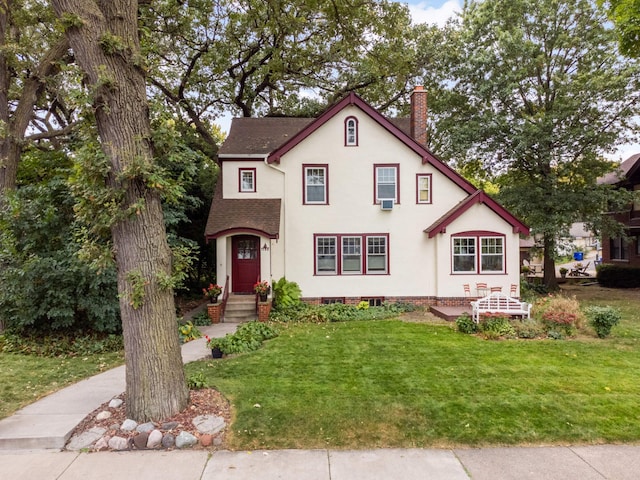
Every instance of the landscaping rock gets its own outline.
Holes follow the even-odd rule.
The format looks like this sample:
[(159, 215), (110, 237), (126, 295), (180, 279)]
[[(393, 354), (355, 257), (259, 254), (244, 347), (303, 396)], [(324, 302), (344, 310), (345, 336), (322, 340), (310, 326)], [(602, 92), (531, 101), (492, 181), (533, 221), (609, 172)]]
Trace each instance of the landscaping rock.
[(108, 403), (109, 408), (118, 408), (123, 404), (123, 400), (118, 398), (114, 398)]
[(200, 443), (203, 447), (207, 447), (211, 445), (212, 445), (213, 439), (212, 435), (210, 434), (202, 434), (199, 439)]
[(95, 427), (78, 435), (74, 435), (71, 439), (66, 449), (77, 451), (91, 446), (95, 442), (103, 436), (106, 431), (106, 429), (98, 427)]
[(133, 437), (133, 443), (136, 449), (146, 449), (147, 447), (148, 439), (149, 437), (149, 433), (145, 432), (143, 432)]
[(166, 431), (171, 430), (172, 430), (178, 427), (179, 423), (177, 422), (166, 422), (168, 423), (164, 423), (161, 425), (161, 429)]
[(103, 411), (99, 413), (98, 413), (96, 417), (96, 420), (104, 420), (110, 418), (112, 415), (112, 413), (108, 411)]
[(188, 432), (182, 430), (179, 435), (176, 437), (175, 442), (176, 447), (181, 449), (190, 447), (198, 443), (198, 441), (196, 437)]
[(163, 437), (162, 432), (156, 429), (151, 432), (150, 432), (147, 443), (147, 448), (152, 449), (157, 448), (161, 445)]
[(109, 445), (108, 443), (111, 437), (109, 436), (104, 436), (99, 439), (98, 439), (94, 445), (94, 450), (99, 451), (109, 450)]
[(174, 435), (170, 434), (165, 434), (162, 439), (161, 444), (163, 448), (172, 448), (175, 444), (175, 439)]
[(155, 425), (150, 422), (146, 422), (148, 423), (141, 424), (136, 427), (136, 431), (141, 432), (148, 433), (154, 430), (155, 429)]
[(200, 433), (215, 434), (222, 430), (226, 426), (224, 419), (220, 417), (213, 415), (200, 415), (202, 416), (195, 417), (192, 421), (193, 424), (197, 429)]
[(128, 439), (122, 437), (114, 436), (109, 440), (108, 445), (110, 449), (118, 451), (124, 450), (128, 450), (129, 448), (129, 443)]
[(138, 424), (133, 420), (130, 419), (126, 419), (122, 424), (120, 427), (121, 430), (126, 431), (132, 431), (136, 428)]

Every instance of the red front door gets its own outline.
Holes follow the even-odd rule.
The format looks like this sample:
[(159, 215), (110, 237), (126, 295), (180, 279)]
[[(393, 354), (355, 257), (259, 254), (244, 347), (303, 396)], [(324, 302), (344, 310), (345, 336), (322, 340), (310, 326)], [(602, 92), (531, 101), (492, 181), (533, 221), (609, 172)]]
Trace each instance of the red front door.
[(243, 235), (232, 237), (232, 291), (235, 293), (253, 293), (253, 285), (259, 280), (260, 270), (260, 248), (259, 237)]

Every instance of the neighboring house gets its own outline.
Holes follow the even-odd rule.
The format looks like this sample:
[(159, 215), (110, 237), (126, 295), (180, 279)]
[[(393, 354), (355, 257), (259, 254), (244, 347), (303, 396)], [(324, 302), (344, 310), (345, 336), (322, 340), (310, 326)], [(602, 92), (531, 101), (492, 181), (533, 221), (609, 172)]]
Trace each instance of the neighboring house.
[[(636, 200), (630, 204), (628, 210), (614, 215), (616, 219), (625, 225), (626, 238), (622, 237), (611, 238), (603, 235), (602, 244), (602, 263), (626, 264), (631, 266), (640, 267), (640, 193), (636, 194)], [(604, 177), (601, 182), (636, 192), (640, 191), (640, 154), (635, 154), (620, 164), (619, 170)]]
[(230, 293), (250, 293), (256, 280), (275, 281), (284, 276), (300, 285), (304, 300), (317, 303), (405, 301), (421, 305), (452, 305), (465, 303), (463, 285), (483, 282), (509, 292), (511, 284), (519, 284), (519, 236), (529, 234), (528, 227), (482, 191), (477, 189), (426, 149), (426, 91), (418, 86), (412, 94), (411, 119), (387, 119), (353, 92), (331, 106), (317, 118), (235, 118), (228, 136), (219, 151), (221, 170), (206, 229), (207, 240), (216, 241), (218, 283), (228, 277)]

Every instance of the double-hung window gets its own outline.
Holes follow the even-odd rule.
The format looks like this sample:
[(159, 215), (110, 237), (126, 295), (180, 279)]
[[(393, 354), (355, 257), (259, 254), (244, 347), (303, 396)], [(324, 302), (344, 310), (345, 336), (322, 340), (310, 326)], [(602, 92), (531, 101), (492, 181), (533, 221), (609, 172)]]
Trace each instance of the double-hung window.
[(480, 268), (481, 273), (500, 273), (504, 272), (504, 237), (481, 237)]
[(342, 273), (347, 274), (354, 273), (358, 274), (362, 272), (362, 253), (361, 246), (362, 238), (358, 236), (351, 237), (349, 236), (344, 236), (341, 238), (342, 244)]
[(611, 260), (628, 260), (629, 258), (628, 246), (626, 241), (623, 237), (610, 238), (610, 256)]
[(303, 204), (328, 204), (328, 190), (327, 186), (328, 182), (328, 165), (306, 165), (303, 167), (304, 171), (304, 179)]
[(483, 232), (475, 233), (471, 232), (456, 235), (452, 239), (452, 269), (454, 273), (479, 273), (483, 274), (500, 273), (505, 273), (505, 240), (504, 236), (487, 232)]
[(240, 168), (239, 171), (239, 191), (245, 193), (252, 192), (256, 192), (256, 168)]
[(367, 238), (367, 265), (366, 270), (368, 274), (374, 274), (387, 273), (387, 261), (388, 257), (387, 240), (387, 236), (371, 236)]
[(336, 248), (337, 240), (337, 236), (318, 236), (316, 239), (316, 274), (320, 275), (327, 274), (335, 274), (338, 272)]
[(389, 272), (388, 235), (384, 234), (351, 234), (347, 235), (315, 235), (315, 275), (334, 275), (385, 274)]
[(375, 186), (374, 199), (374, 203), (380, 203), (380, 200), (385, 199), (390, 199), (394, 200), (394, 203), (399, 203), (399, 165), (396, 164), (392, 165), (374, 165), (374, 180)]
[(417, 174), (416, 180), (417, 202), (419, 204), (428, 204), (432, 203), (431, 190), (431, 186), (432, 174)]
[(460, 237), (453, 239), (453, 271), (457, 273), (476, 273), (476, 237)]

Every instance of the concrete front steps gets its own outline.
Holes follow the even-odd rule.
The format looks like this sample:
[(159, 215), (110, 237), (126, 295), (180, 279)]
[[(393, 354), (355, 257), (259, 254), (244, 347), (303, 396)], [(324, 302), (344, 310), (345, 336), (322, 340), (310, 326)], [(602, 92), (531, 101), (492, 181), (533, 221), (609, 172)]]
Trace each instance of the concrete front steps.
[(251, 294), (247, 295), (234, 294), (230, 294), (227, 300), (223, 321), (226, 323), (243, 323), (257, 320), (255, 295)]

